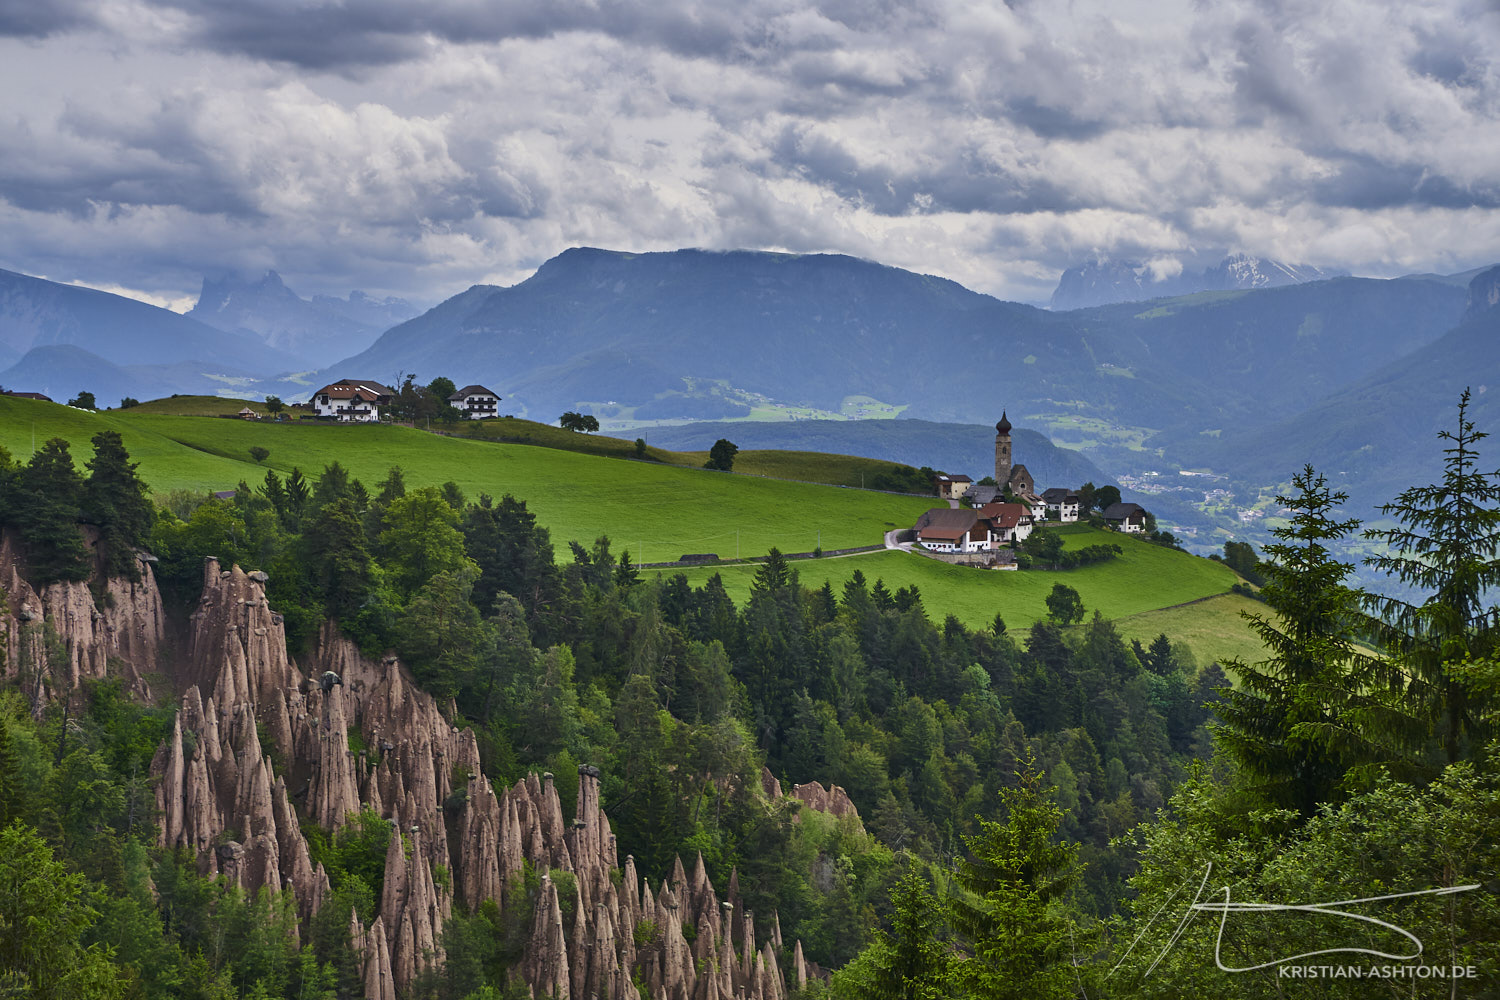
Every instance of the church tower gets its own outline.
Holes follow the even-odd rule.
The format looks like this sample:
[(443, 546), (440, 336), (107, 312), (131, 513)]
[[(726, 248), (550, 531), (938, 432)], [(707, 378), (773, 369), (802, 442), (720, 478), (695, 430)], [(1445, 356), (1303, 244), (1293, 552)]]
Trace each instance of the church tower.
[(995, 469), (994, 476), (997, 486), (1003, 490), (1010, 480), (1012, 472), (1012, 462), (1011, 425), (1003, 410), (1001, 419), (996, 426), (997, 433), (995, 443)]

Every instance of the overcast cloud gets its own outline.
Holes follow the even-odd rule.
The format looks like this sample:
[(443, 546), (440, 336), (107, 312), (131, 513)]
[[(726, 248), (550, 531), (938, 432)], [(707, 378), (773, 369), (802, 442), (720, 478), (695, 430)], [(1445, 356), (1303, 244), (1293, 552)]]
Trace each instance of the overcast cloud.
[(1233, 249), (1362, 274), (1455, 271), (1500, 259), (1500, 3), (1210, 0), (1201, 3), (882, 1), (563, 0), (506, 4), (460, 0), (0, 0), (0, 267), (190, 304), (203, 273), (278, 271), (302, 294), (363, 290), (434, 302), (477, 282), (512, 283), (570, 245), (646, 250), (699, 246), (842, 252), (948, 277), (1006, 298), (1045, 300), (1064, 268), (1095, 252), (1148, 260), (1164, 276), (1197, 255)]

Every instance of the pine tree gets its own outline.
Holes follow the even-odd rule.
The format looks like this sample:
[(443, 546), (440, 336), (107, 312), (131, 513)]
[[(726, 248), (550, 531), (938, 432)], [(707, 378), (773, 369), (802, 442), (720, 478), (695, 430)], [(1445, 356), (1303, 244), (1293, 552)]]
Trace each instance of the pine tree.
[(1437, 738), (1451, 762), (1458, 759), (1474, 737), (1481, 708), (1474, 703), (1476, 695), (1451, 669), (1454, 665), (1491, 654), (1495, 650), (1497, 630), (1494, 611), (1486, 606), (1486, 598), (1500, 583), (1500, 472), (1481, 471), (1475, 445), (1485, 437), (1468, 417), (1469, 389), (1459, 397), (1457, 432), (1440, 431), (1439, 438), (1452, 443), (1444, 451), (1444, 470), (1439, 483), (1409, 488), (1380, 510), (1395, 520), (1399, 527), (1366, 531), (1364, 537), (1385, 543), (1389, 552), (1369, 558), (1366, 563), (1425, 595), (1420, 603), (1372, 595), (1369, 604), (1387, 625), (1384, 635), (1392, 655), (1408, 667), (1412, 679), (1405, 698), (1409, 707), (1437, 730)]
[(1348, 495), (1328, 489), (1326, 479), (1309, 465), (1292, 478), (1296, 494), (1276, 498), (1293, 513), (1288, 524), (1272, 530), (1278, 541), (1265, 547), (1263, 598), (1273, 613), (1244, 615), (1271, 655), (1254, 665), (1236, 661), (1227, 665), (1241, 678), (1241, 688), (1223, 690), (1217, 712), (1223, 723), (1212, 728), (1217, 742), (1241, 767), (1255, 789), (1275, 803), (1312, 816), (1319, 804), (1333, 798), (1345, 773), (1371, 751), (1357, 746), (1371, 735), (1353, 730), (1334, 702), (1350, 692), (1361, 692), (1381, 683), (1378, 661), (1357, 651), (1354, 639), (1369, 626), (1359, 608), (1363, 597), (1344, 583), (1354, 566), (1334, 559), (1328, 547), (1358, 528), (1358, 519), (1336, 520), (1335, 512)]
[(137, 473), (138, 463), (131, 463), (118, 431), (102, 431), (93, 437), (94, 456), (86, 465), (90, 471), (83, 493), (82, 520), (97, 526), (100, 533), (99, 546), (105, 574), (123, 576), (133, 581), (140, 579), (139, 563), (135, 556), (136, 548), (147, 543), (155, 518), (155, 512), (147, 486)]

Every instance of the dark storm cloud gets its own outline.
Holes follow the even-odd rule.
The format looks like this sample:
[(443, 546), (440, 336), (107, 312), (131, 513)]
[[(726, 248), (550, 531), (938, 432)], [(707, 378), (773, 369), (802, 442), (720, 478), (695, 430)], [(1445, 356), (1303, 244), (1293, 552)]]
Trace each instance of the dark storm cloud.
[(1340, 267), (1436, 268), (1459, 242), (1500, 255), (1500, 3), (1442, 0), (1370, 10), (1359, 0), (1080, 0), (1072, 5), (924, 0), (747, 0), (560, 0), (556, 3), (473, 0), (104, 0), (26, 4), (0, 0), (0, 33), (27, 37), (8, 51), (37, 58), (8, 74), (0, 52), (0, 84), (33, 85), (29, 99), (13, 98), (0, 125), (0, 266), (74, 259), (80, 272), (143, 244), (131, 270), (179, 276), (209, 264), (305, 274), (430, 298), (432, 282), (508, 281), (572, 243), (660, 250), (685, 245), (844, 251), (947, 275), (1004, 294), (1044, 298), (1059, 271), (1092, 252), (1128, 254), (1166, 269), (1209, 245)]
[(0, 0), (0, 37), (41, 38), (87, 24), (92, 20), (86, 0), (55, 0), (51, 2), (38, 2), (34, 0)]
[(1454, 209), (1480, 208), (1493, 209), (1500, 208), (1500, 185), (1493, 180), (1477, 185), (1462, 184), (1420, 165), (1386, 163), (1369, 156), (1348, 156), (1339, 165), (1336, 173), (1313, 184), (1310, 193), (1320, 204), (1369, 210), (1399, 207), (1424, 207)]
[(312, 5), (274, 0), (155, 0), (192, 16), (195, 39), (217, 50), (315, 69), (353, 68), (385, 65), (425, 55), (434, 41), (463, 44), (493, 42), (505, 39), (537, 39), (575, 31), (591, 31), (695, 56), (728, 56), (746, 34), (747, 25), (733, 14), (734, 7), (703, 2), (648, 2), (596, 4), (575, 0), (541, 4), (461, 2), (454, 0), (414, 3), (404, 0), (383, 0), (347, 5)]

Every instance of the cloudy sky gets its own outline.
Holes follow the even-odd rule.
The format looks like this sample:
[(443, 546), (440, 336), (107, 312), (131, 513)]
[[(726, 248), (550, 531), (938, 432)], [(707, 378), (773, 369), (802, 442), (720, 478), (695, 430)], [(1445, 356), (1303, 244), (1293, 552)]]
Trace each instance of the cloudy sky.
[(1500, 259), (1500, 0), (1201, 0), (1037, 0), (831, 0), (419, 0), (0, 0), (0, 267), (117, 290), (186, 308), (205, 273), (277, 271), (303, 295), (363, 289), (432, 303), (476, 282), (513, 283), (569, 245), (645, 250), (694, 246), (842, 252), (953, 278), (980, 290), (1025, 301), (1045, 300), (1064, 267), (1096, 252), (1138, 258), (1165, 274), (1192, 257), (1232, 249), (1372, 275), (1461, 270)]

